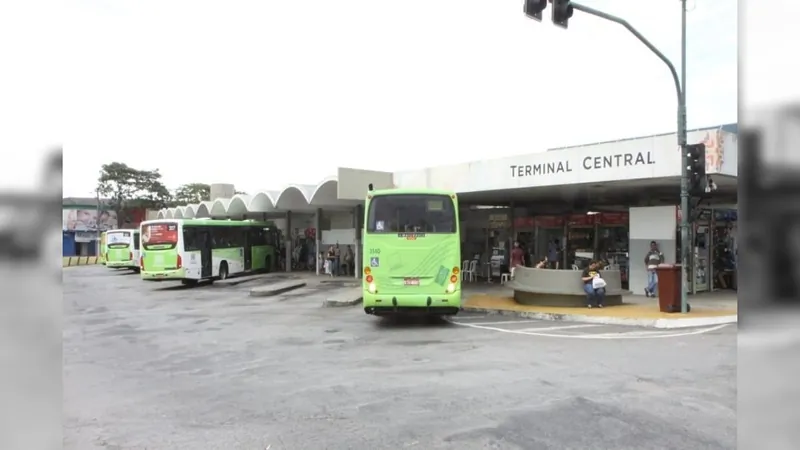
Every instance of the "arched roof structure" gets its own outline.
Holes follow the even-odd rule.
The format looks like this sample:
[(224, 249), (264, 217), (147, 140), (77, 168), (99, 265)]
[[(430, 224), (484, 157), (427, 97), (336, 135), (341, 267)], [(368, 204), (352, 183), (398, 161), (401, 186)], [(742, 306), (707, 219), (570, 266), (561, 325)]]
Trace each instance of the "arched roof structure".
[(313, 211), (319, 208), (345, 208), (354, 207), (358, 201), (338, 200), (338, 178), (329, 176), (316, 185), (291, 184), (278, 191), (265, 190), (256, 192), (251, 195), (242, 195), (238, 194), (229, 199), (220, 198), (212, 202), (208, 201), (196, 204), (160, 210), (158, 214), (158, 219), (185, 218), (198, 218), (209, 217), (216, 218), (235, 217), (250, 213), (257, 213), (295, 211)]

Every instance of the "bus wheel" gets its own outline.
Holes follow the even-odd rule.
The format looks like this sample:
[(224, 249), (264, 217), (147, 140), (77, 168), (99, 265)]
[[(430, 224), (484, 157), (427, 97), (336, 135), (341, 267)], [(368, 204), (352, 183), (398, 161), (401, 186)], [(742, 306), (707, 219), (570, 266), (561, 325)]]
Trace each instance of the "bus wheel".
[(266, 273), (270, 273), (272, 269), (271, 263), (271, 259), (268, 255), (265, 259), (265, 263), (264, 272)]
[(227, 262), (223, 261), (220, 265), (218, 279), (223, 280), (227, 279), (229, 274), (228, 271), (228, 267)]

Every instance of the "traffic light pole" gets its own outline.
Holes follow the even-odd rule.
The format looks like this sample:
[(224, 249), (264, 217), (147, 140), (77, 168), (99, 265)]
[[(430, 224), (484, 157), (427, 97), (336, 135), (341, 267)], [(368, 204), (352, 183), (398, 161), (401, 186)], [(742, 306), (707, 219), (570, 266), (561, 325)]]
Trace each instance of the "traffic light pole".
[(668, 67), (674, 82), (678, 100), (677, 131), (678, 144), (681, 151), (681, 176), (680, 191), (681, 213), (681, 313), (688, 313), (688, 302), (687, 296), (689, 288), (688, 280), (690, 246), (689, 231), (689, 185), (686, 152), (687, 136), (686, 123), (686, 101), (685, 92), (686, 70), (686, 0), (681, 0), (681, 77), (679, 78), (673, 63), (628, 22), (621, 18), (575, 2), (570, 3), (574, 10), (580, 11), (618, 24), (624, 27), (639, 40)]

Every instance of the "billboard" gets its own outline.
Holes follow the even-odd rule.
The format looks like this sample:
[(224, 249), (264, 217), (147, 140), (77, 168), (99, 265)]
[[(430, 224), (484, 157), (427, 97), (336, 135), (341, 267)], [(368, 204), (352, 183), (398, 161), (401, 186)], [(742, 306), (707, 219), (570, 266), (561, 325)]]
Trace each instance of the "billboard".
[(115, 211), (101, 210), (98, 216), (98, 210), (94, 209), (62, 209), (63, 230), (68, 231), (90, 231), (99, 229), (104, 230), (113, 229), (118, 227), (117, 220), (117, 215)]

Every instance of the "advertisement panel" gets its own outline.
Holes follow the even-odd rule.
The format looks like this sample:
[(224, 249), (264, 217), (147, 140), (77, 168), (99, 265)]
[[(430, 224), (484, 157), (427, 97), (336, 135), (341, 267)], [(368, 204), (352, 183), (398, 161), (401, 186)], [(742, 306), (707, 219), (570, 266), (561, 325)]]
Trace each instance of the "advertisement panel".
[(178, 243), (178, 227), (177, 223), (167, 222), (162, 223), (154, 223), (146, 225), (142, 227), (141, 241), (145, 249), (153, 249), (172, 248)]
[(117, 228), (117, 215), (115, 211), (101, 210), (99, 216), (97, 209), (62, 209), (63, 230), (68, 231), (80, 231), (105, 230)]
[(110, 248), (119, 247), (129, 247), (132, 241), (132, 233), (128, 231), (115, 231), (109, 232), (106, 235), (107, 246)]

